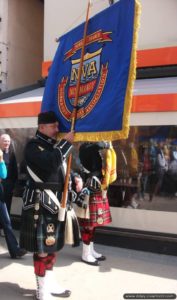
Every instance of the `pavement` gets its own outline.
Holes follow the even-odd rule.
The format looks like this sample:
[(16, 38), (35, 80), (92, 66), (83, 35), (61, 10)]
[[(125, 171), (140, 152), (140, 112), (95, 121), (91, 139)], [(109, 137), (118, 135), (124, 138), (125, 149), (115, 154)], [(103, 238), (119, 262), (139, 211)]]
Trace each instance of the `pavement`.
[[(97, 244), (95, 249), (102, 253), (107, 257), (106, 261), (100, 262), (100, 266), (91, 266), (83, 263), (80, 259), (82, 247), (73, 248), (67, 244), (58, 254), (56, 266), (54, 271), (59, 282), (66, 288), (71, 289), (72, 293), (69, 300), (124, 300), (124, 294), (137, 294), (133, 296), (129, 295), (129, 299), (170, 299), (177, 294), (177, 257), (138, 251), (128, 249), (113, 247)], [(6, 246), (4, 237), (0, 237), (0, 300), (11, 300), (34, 299), (34, 295), (36, 286), (32, 263), (32, 254), (30, 253), (20, 259), (10, 259)], [(18, 239), (18, 230), (15, 233)], [(159, 295), (163, 293), (167, 295)]]

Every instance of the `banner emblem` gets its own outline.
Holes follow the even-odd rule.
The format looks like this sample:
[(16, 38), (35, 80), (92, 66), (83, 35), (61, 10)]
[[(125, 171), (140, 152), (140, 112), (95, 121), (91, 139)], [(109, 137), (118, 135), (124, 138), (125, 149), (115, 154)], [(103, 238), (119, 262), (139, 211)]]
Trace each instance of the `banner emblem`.
[[(101, 96), (105, 86), (108, 69), (107, 65), (105, 66), (102, 64), (101, 66), (101, 57), (102, 47), (100, 49), (92, 53), (86, 53), (84, 56), (84, 60), (82, 69), (78, 103), (77, 119), (83, 118), (90, 113), (98, 102)], [(62, 79), (59, 85), (58, 90), (58, 106), (59, 110), (63, 116), (67, 121), (71, 121), (71, 115), (73, 108), (75, 98), (79, 67), (80, 63), (80, 58), (71, 61), (72, 65), (70, 75), (70, 79), (67, 77)], [(66, 94), (71, 108), (67, 105), (67, 100), (65, 97)]]
[[(83, 105), (89, 97), (90, 96), (92, 91), (94, 90), (99, 73), (100, 69), (100, 54), (102, 50), (102, 49), (99, 50), (93, 53), (89, 53), (85, 54), (84, 59), (82, 70), (81, 80), (80, 87), (79, 98), (78, 105), (79, 107)], [(68, 91), (68, 97), (72, 105), (73, 105), (75, 97), (76, 88), (78, 77), (78, 72), (80, 64), (80, 59), (76, 60), (72, 60), (72, 66), (70, 78), (70, 85)]]

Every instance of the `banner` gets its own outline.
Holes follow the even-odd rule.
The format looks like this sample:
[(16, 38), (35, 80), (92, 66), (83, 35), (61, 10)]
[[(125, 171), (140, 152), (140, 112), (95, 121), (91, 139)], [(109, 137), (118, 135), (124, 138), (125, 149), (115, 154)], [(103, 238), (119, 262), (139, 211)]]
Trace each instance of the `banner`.
[[(84, 60), (82, 69), (77, 110), (77, 117), (75, 125), (75, 141), (90, 141), (113, 140), (127, 138), (129, 130), (129, 119), (132, 100), (132, 93), (136, 67), (136, 49), (139, 13), (140, 6), (136, 0), (120, 0), (95, 16), (89, 20), (86, 41), (85, 45)], [(42, 103), (42, 111), (52, 110), (57, 114), (59, 122), (59, 127), (60, 133), (65, 133), (70, 131), (71, 125), (71, 114), (72, 114), (77, 84), (84, 30), (84, 23), (83, 23), (60, 38), (58, 47), (47, 80)]]

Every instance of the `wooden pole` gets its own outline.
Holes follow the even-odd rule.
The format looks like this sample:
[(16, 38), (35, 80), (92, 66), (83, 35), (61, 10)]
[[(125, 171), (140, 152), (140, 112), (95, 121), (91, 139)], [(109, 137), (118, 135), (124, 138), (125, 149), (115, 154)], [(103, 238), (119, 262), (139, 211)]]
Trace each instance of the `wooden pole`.
[[(84, 54), (86, 41), (88, 24), (89, 18), (89, 14), (91, 3), (91, 1), (89, 0), (88, 3), (87, 9), (86, 18), (84, 29), (83, 44), (82, 42), (81, 56), (78, 74), (78, 79), (76, 87), (76, 92), (74, 102), (74, 108), (72, 113), (71, 122), (71, 131), (74, 131), (76, 119), (77, 117), (77, 108), (79, 96), (80, 83), (81, 79), (82, 70), (84, 58)], [(66, 207), (67, 197), (67, 193), (68, 189), (70, 172), (71, 170), (72, 154), (70, 154), (68, 159), (67, 166), (65, 181), (63, 194), (61, 203), (61, 207), (64, 208)]]

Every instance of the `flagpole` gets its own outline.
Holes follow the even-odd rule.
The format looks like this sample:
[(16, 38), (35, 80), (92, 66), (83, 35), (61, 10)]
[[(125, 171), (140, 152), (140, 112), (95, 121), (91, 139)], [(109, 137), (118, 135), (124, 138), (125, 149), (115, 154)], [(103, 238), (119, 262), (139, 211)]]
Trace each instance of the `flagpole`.
[(79, 95), (80, 84), (82, 71), (83, 62), (84, 58), (85, 46), (86, 42), (87, 32), (89, 17), (89, 13), (91, 2), (90, 0), (89, 0), (87, 10), (86, 19), (84, 29), (84, 33), (82, 46), (81, 55), (80, 63), (78, 75), (78, 79), (76, 88), (76, 92), (74, 104), (74, 109), (72, 114), (71, 129), (72, 130), (74, 130), (76, 118), (77, 116), (77, 107)]
[[(81, 51), (81, 56), (78, 74), (78, 79), (76, 87), (76, 92), (74, 102), (74, 107), (71, 118), (71, 131), (74, 131), (77, 114), (77, 108), (79, 96), (80, 83), (81, 79), (82, 70), (84, 58), (84, 54), (86, 41), (88, 24), (89, 18), (89, 13), (91, 4), (91, 0), (89, 0), (88, 3), (87, 9), (86, 18), (84, 29), (83, 41)], [(71, 170), (72, 154), (70, 154), (68, 159), (67, 166), (66, 174), (65, 179), (64, 189), (61, 203), (61, 207), (64, 208), (66, 207), (67, 197), (67, 193), (68, 189), (70, 172)]]

